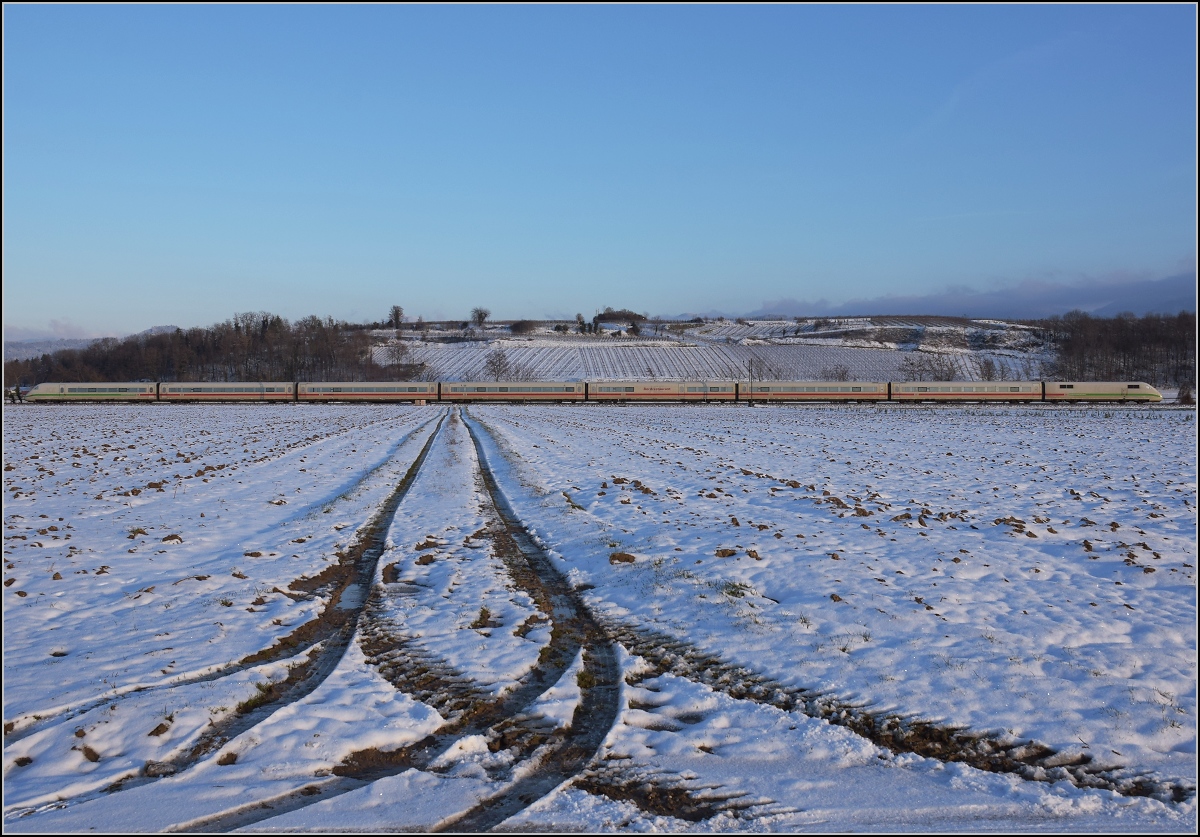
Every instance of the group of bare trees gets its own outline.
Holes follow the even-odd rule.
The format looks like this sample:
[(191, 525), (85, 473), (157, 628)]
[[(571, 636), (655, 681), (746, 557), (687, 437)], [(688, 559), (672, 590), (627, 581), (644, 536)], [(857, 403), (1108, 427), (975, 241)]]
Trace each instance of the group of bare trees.
[(1182, 312), (1173, 316), (1150, 314), (1139, 318), (1132, 314), (1122, 314), (1112, 318), (1093, 317), (1081, 311), (1073, 311), (1061, 317), (1053, 317), (1036, 323), (1057, 348), (1052, 373), (1055, 378), (1067, 380), (1142, 380), (1153, 385), (1194, 388), (1196, 380), (1196, 315), (1191, 312)]
[(241, 313), (226, 321), (206, 328), (178, 329), (172, 332), (98, 341), (83, 349), (63, 350), (34, 359), (9, 361), (3, 366), (6, 386), (19, 382), (30, 385), (45, 381), (117, 381), (148, 380), (210, 381), (411, 380), (421, 378), (425, 372), (423, 364), (407, 363), (407, 350), (388, 348), (382, 366), (373, 358), (374, 338), (363, 326), (314, 316), (306, 317), (293, 323), (267, 312)]

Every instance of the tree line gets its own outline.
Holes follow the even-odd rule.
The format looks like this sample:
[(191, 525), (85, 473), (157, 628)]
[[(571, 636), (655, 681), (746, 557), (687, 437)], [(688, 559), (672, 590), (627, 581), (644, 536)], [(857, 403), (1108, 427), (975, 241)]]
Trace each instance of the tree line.
[(1055, 347), (1055, 358), (1047, 371), (1048, 377), (1064, 380), (1144, 381), (1153, 385), (1194, 389), (1196, 380), (1196, 313), (1182, 311), (1175, 315), (1150, 314), (1140, 317), (1128, 312), (1111, 318), (1094, 317), (1082, 311), (1072, 311), (1060, 317), (1056, 316), (1033, 323)]
[(361, 325), (312, 316), (293, 322), (267, 312), (240, 313), (220, 324), (149, 335), (102, 339), (85, 348), (62, 350), (31, 359), (7, 361), (4, 365), (4, 385), (32, 385), (47, 381), (116, 381), (161, 380), (222, 382), (226, 381), (419, 380), (426, 374), (425, 364), (408, 363), (405, 347), (387, 347), (380, 353), (382, 364), (375, 360), (375, 338)]
[[(311, 316), (292, 322), (268, 312), (241, 313), (217, 325), (118, 339), (106, 338), (81, 349), (66, 349), (32, 359), (7, 361), (4, 365), (4, 386), (31, 385), (48, 381), (118, 381), (151, 380), (204, 381), (425, 380), (432, 372), (425, 364), (411, 362), (407, 346), (398, 338), (379, 348), (369, 329), (391, 327), (398, 333), (404, 322), (403, 307), (392, 306), (386, 322), (361, 324)], [(1028, 322), (1055, 350), (1055, 357), (1040, 373), (1046, 378), (1064, 380), (1142, 380), (1153, 385), (1194, 389), (1196, 378), (1196, 314), (1094, 317), (1077, 310), (1064, 315)], [(911, 379), (953, 380), (957, 373), (950, 359), (920, 354), (907, 359), (900, 371)], [(492, 353), (484, 370), (489, 377), (532, 378), (534, 371), (511, 363), (502, 351)], [(582, 333), (593, 332), (601, 319), (627, 317), (632, 335), (639, 330), (637, 314), (609, 309), (589, 323), (578, 313), (575, 326)], [(848, 380), (850, 370), (837, 366), (820, 371), (825, 380)], [(989, 381), (997, 375), (994, 363), (985, 358), (980, 364), (981, 375)], [(471, 321), (480, 327), (491, 317), (486, 308), (472, 310)], [(754, 378), (765, 379), (776, 373), (756, 357), (761, 368), (750, 370)], [(515, 334), (532, 331), (533, 321), (519, 321), (512, 329)]]

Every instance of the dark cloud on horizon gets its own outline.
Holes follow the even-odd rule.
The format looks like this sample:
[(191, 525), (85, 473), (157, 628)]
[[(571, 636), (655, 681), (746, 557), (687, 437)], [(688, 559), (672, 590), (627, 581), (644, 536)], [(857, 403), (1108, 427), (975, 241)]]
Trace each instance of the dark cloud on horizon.
[(919, 315), (964, 316), (973, 318), (1032, 319), (1064, 314), (1072, 310), (1081, 310), (1093, 315), (1106, 317), (1129, 311), (1140, 316), (1150, 313), (1171, 314), (1197, 310), (1196, 272), (1191, 272), (1156, 280), (1133, 280), (1060, 284), (1030, 280), (1005, 289), (983, 292), (963, 287), (947, 289), (943, 292), (918, 296), (891, 295), (832, 304), (824, 300), (808, 302), (787, 298), (768, 302), (744, 316), (757, 317), (773, 314), (789, 316)]

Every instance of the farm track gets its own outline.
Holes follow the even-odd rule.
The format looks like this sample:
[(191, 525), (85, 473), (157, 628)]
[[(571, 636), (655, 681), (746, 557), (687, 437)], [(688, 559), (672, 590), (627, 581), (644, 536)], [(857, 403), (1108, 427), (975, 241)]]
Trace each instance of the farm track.
[[(325, 613), (302, 626), (270, 647), (240, 660), (206, 673), (172, 679), (169, 683), (127, 686), (115, 695), (111, 693), (55, 712), (40, 714), (39, 720), (14, 730), (6, 724), (4, 738), (6, 746), (15, 743), (49, 726), (74, 718), (100, 706), (113, 704), (126, 696), (216, 681), (256, 666), (296, 656), (337, 633), (338, 627), (326, 628), (329, 617), (327, 608)], [(341, 561), (313, 579), (294, 581), (289, 587), (292, 593), (284, 593), (293, 598), (313, 598), (317, 590), (324, 587), (342, 590), (337, 583), (337, 577), (350, 571), (345, 556), (358, 551), (361, 544), (355, 544), (342, 553)], [(339, 497), (353, 491), (385, 466), (402, 446), (432, 423), (430, 419), (407, 433), (392, 447), (387, 458), (363, 474), (352, 483), (339, 489)], [(288, 520), (312, 515), (333, 505), (334, 501), (321, 501), (315, 508), (298, 512)], [(418, 456), (423, 460), (424, 451)], [(411, 483), (410, 476), (404, 478)]]
[(653, 676), (669, 673), (708, 686), (733, 698), (774, 706), (786, 712), (796, 712), (848, 728), (877, 745), (898, 753), (911, 753), (945, 762), (958, 762), (989, 772), (1013, 774), (1028, 780), (1051, 782), (1066, 780), (1079, 787), (1105, 789), (1130, 797), (1153, 797), (1162, 801), (1183, 802), (1195, 795), (1195, 787), (1130, 771), (1124, 767), (1108, 768), (1093, 766), (1089, 756), (1063, 758), (1052, 748), (1034, 741), (1022, 741), (954, 727), (942, 727), (919, 719), (892, 714), (874, 713), (862, 705), (855, 705), (821, 693), (778, 683), (745, 667), (727, 661), (669, 635), (617, 623), (605, 625), (613, 640), (654, 666)]
[[(383, 600), (393, 586), (387, 582), (372, 591), (359, 630), (359, 643), (367, 659), (393, 686), (436, 709), (448, 722), (421, 741), (394, 751), (367, 750), (349, 754), (333, 772), (337, 778), (320, 781), (275, 799), (187, 824), (180, 831), (220, 832), (248, 826), (357, 789), (369, 783), (413, 769), (429, 770), (455, 743), (470, 735), (486, 735), (492, 748), (514, 751), (517, 766), (532, 759), (533, 763), (515, 782), (472, 808), (436, 824), (434, 831), (476, 832), (488, 830), (577, 775), (592, 761), (617, 717), (620, 708), (619, 669), (614, 646), (564, 576), (560, 574), (508, 506), (487, 463), (475, 428), (464, 419), (477, 453), (480, 481), (491, 506), (484, 514), (493, 520), (475, 537), (488, 538), (516, 586), (528, 593), (551, 624), (551, 638), (535, 666), (509, 690), (497, 698), (484, 693), (447, 663), (424, 650), (418, 640), (405, 636), (402, 627), (380, 617)], [(528, 710), (537, 699), (562, 678), (582, 648), (583, 652), (581, 699), (568, 729), (556, 729)]]

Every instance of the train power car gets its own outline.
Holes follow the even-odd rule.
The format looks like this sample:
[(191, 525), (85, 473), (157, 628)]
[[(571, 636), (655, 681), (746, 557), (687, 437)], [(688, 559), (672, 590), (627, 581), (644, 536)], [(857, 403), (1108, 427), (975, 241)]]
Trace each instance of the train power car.
[(1160, 392), (1150, 385), (1140, 382), (1080, 382), (1045, 382), (1044, 400), (1048, 402), (1086, 402), (1090, 401), (1111, 402), (1117, 400), (1121, 401), (1154, 403), (1163, 400)]
[(111, 382), (109, 383), (41, 383), (30, 389), (24, 397), (30, 402), (48, 402), (87, 401), (100, 402), (127, 401), (157, 401), (158, 384), (150, 382)]

